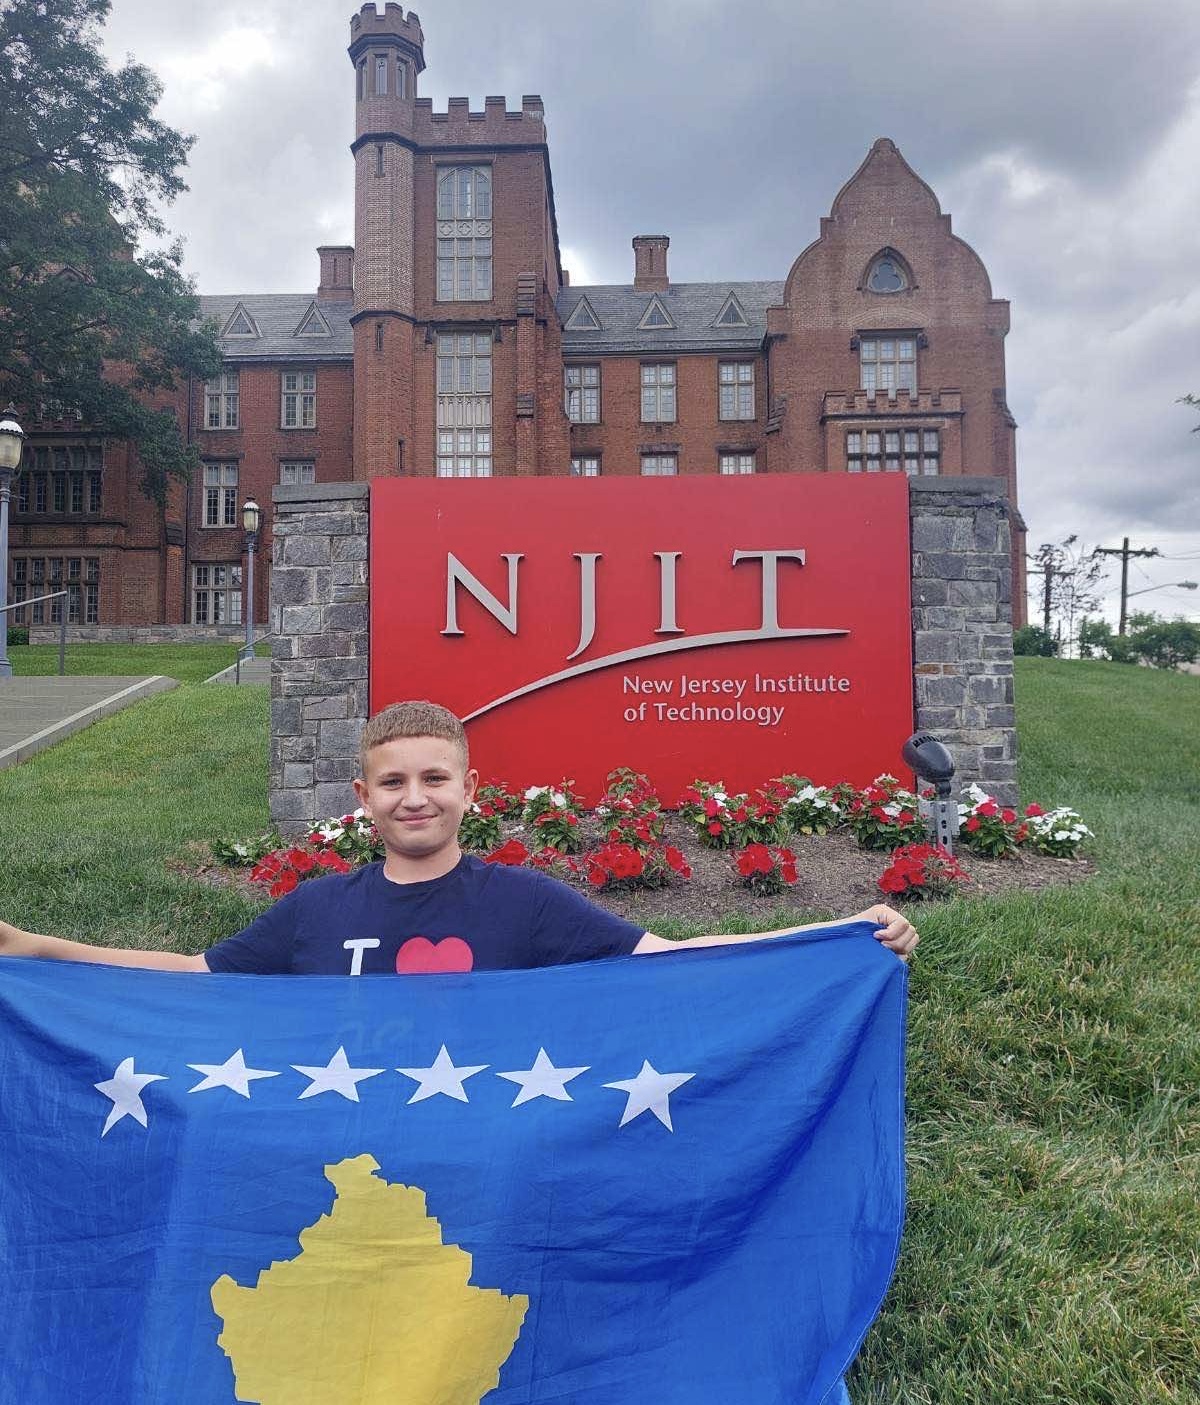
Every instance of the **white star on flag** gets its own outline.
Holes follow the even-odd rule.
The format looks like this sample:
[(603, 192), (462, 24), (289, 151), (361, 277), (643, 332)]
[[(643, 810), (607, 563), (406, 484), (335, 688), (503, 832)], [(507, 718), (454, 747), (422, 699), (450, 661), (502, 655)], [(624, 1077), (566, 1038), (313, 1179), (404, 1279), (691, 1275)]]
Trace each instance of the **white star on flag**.
[(151, 1082), (165, 1080), (167, 1075), (137, 1074), (134, 1070), (134, 1059), (130, 1057), (121, 1061), (111, 1078), (92, 1085), (113, 1103), (101, 1133), (102, 1138), (118, 1122), (127, 1116), (131, 1116), (146, 1129), (148, 1124), (146, 1111), (140, 1095), (143, 1088)]
[(588, 1066), (569, 1068), (556, 1068), (549, 1059), (545, 1050), (540, 1048), (531, 1070), (522, 1071), (500, 1072), (496, 1076), (521, 1085), (512, 1107), (542, 1096), (561, 1101), (572, 1101), (571, 1095), (566, 1091), (565, 1084), (588, 1070)]
[(400, 1068), (396, 1071), (418, 1082), (420, 1086), (407, 1101), (410, 1105), (441, 1093), (466, 1104), (469, 1100), (463, 1087), (464, 1080), (485, 1070), (488, 1065), (455, 1067), (444, 1043), (433, 1063), (429, 1068)]
[(246, 1066), (243, 1052), (240, 1048), (221, 1065), (189, 1064), (188, 1067), (204, 1075), (203, 1080), (190, 1089), (190, 1093), (225, 1087), (246, 1098), (250, 1097), (249, 1083), (254, 1080), (279, 1076), (278, 1072), (253, 1069)]
[(291, 1065), (295, 1070), (310, 1079), (310, 1086), (298, 1095), (301, 1100), (327, 1092), (336, 1092), (348, 1100), (359, 1102), (357, 1083), (362, 1080), (383, 1073), (385, 1069), (366, 1069), (352, 1068), (349, 1064), (343, 1047), (339, 1046), (338, 1050), (325, 1067)]
[(644, 1061), (641, 1070), (635, 1078), (607, 1083), (603, 1086), (628, 1093), (628, 1102), (618, 1126), (622, 1127), (646, 1111), (651, 1111), (664, 1127), (673, 1132), (669, 1104), (669, 1095), (695, 1076), (693, 1073), (660, 1074), (648, 1061)]

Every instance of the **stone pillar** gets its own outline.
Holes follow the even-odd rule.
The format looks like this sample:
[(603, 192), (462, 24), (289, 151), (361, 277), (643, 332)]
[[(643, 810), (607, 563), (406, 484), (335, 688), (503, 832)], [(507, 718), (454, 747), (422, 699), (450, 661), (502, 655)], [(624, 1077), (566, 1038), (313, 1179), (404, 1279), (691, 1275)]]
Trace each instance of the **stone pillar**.
[(1003, 478), (994, 477), (913, 478), (910, 483), (915, 716), (917, 729), (933, 731), (955, 756), (959, 786), (974, 780), (1004, 804), (1017, 804), (1012, 632), (1011, 511)]
[(270, 786), (270, 818), (286, 838), (304, 834), (318, 819), (347, 812), (355, 803), (350, 782), (357, 773), (357, 746), (368, 711), (368, 546), (369, 486), (365, 483), (332, 483), (274, 488), (273, 561), (270, 590), (272, 642)]

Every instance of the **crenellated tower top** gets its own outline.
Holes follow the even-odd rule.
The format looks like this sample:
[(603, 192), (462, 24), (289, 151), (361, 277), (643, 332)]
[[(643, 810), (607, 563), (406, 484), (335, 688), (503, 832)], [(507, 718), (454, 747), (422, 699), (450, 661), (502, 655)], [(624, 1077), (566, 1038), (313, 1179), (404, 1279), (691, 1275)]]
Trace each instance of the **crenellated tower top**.
[(351, 41), (347, 52), (356, 71), (356, 126), (358, 135), (381, 131), (407, 131), (411, 126), (413, 106), (417, 96), (417, 78), (425, 67), (422, 32), (418, 15), (411, 10), (406, 17), (400, 4), (388, 2), (381, 13), (373, 2), (364, 4), (360, 12), (351, 18)]

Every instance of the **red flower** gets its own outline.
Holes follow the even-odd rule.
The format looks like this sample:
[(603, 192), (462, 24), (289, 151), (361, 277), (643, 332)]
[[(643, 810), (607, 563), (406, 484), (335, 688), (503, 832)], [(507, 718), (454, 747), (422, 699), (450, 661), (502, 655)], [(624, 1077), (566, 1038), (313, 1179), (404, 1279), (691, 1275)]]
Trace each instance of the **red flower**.
[(299, 879), (295, 871), (289, 868), (283, 870), (277, 881), (272, 884), (269, 890), (270, 894), (273, 898), (278, 898), (295, 889), (298, 884)]
[(316, 865), (316, 858), (306, 851), (298, 848), (291, 848), (286, 855), (286, 860), (298, 875), (303, 875), (311, 871)]
[(1014, 841), (1018, 844), (1022, 843), (1027, 839), (1029, 831), (1029, 825), (1022, 823), (1017, 829), (1014, 834)]
[(709, 797), (705, 802), (704, 808), (706, 816), (711, 819), (719, 813), (721, 808), (720, 804), (713, 797)]
[(898, 867), (894, 865), (885, 870), (878, 880), (878, 887), (886, 893), (897, 894), (903, 893), (908, 886), (908, 880), (898, 872)]
[(977, 816), (973, 815), (966, 821), (964, 828), (971, 833), (977, 831), (980, 827), (981, 822)]
[(607, 873), (599, 864), (593, 863), (588, 863), (586, 875), (588, 883), (598, 888), (605, 886), (607, 879)]
[(673, 846), (666, 846), (664, 856), (668, 866), (682, 877), (687, 878), (691, 877), (691, 869), (682, 851)]
[(1000, 812), (997, 803), (990, 798), (978, 806), (976, 812), (978, 815), (990, 818), (995, 816)]
[(1030, 803), (1024, 812), (1026, 817), (1030, 818), (1040, 816), (1046, 813), (1042, 807), (1035, 803)]
[(915, 817), (911, 811), (907, 810), (901, 810), (896, 818), (897, 824), (902, 825), (911, 824)]
[(1014, 810), (1010, 808), (1004, 808), (1001, 812), (1001, 819), (1006, 824), (1012, 824), (1016, 818), (1016, 814)]
[(707, 827), (707, 832), (714, 836), (719, 835), (723, 832), (723, 827), (720, 822), (714, 820), (709, 823)]
[(486, 857), (485, 862), (492, 863), (497, 863), (508, 866), (521, 866), (529, 857), (529, 850), (520, 840), (512, 839)]
[(798, 876), (797, 865), (793, 862), (784, 862), (781, 866), (781, 875), (785, 883), (789, 884), (793, 884), (797, 882)]

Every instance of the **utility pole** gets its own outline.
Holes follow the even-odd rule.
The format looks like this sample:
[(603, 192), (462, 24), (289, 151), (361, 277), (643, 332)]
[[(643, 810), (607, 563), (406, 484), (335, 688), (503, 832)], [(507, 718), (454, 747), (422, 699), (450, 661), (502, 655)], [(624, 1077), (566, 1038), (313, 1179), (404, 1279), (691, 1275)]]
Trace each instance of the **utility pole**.
[(1130, 549), (1129, 537), (1124, 537), (1122, 548), (1095, 548), (1093, 555), (1107, 555), (1120, 556), (1122, 560), (1119, 636), (1125, 636), (1127, 620), (1128, 580), (1128, 563), (1131, 558), (1146, 558), (1155, 557), (1161, 554), (1158, 548), (1142, 549)]
[[(1042, 574), (1044, 578), (1043, 597), (1043, 630), (1047, 638), (1051, 638), (1051, 603), (1054, 577), (1069, 574), (1064, 570), (1059, 570), (1047, 559), (1044, 564), (1028, 570), (1029, 575)], [(1029, 559), (1040, 561), (1042, 557), (1034, 557)]]

